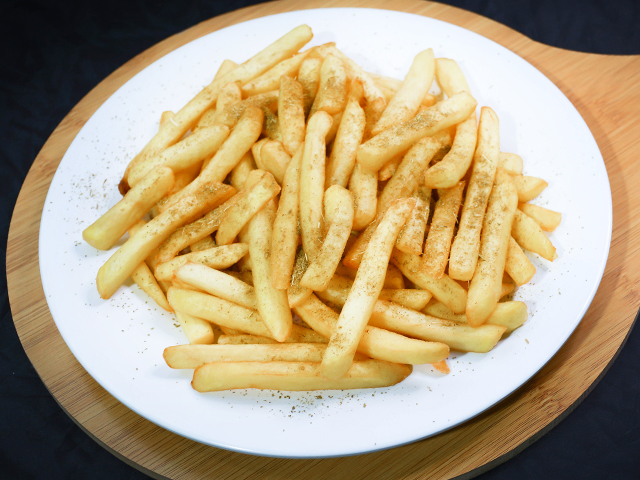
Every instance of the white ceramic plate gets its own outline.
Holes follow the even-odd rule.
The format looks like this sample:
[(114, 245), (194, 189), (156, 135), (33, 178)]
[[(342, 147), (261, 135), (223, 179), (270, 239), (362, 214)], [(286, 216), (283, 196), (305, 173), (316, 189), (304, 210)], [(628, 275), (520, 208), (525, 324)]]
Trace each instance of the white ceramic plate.
[[(461, 28), (421, 16), (370, 9), (325, 9), (287, 13), (258, 19), (212, 33), (170, 53), (135, 76), (103, 104), (77, 135), (58, 167), (46, 200), (40, 229), (40, 267), (45, 294), (55, 322), (70, 349), (89, 374), (124, 405), (162, 427), (199, 442), (241, 452), (280, 457), (318, 457), (357, 454), (400, 445), (444, 431), (471, 418), (505, 398), (524, 383), (554, 355), (577, 326), (589, 306), (603, 274), (611, 238), (612, 213), (610, 187), (601, 154), (585, 122), (565, 96), (538, 70), (502, 46)], [(223, 58), (243, 61), (297, 25), (307, 22), (315, 33), (313, 45), (335, 40), (341, 49), (368, 70), (403, 79), (416, 53), (431, 46), (436, 55), (458, 60), (480, 105), (490, 105), (500, 117), (502, 150), (519, 154), (525, 159), (525, 173), (546, 179), (550, 185), (535, 202), (563, 213), (562, 225), (550, 236), (560, 256), (553, 264), (530, 255), (538, 271), (532, 283), (519, 289), (516, 298), (528, 303), (530, 320), (487, 355), (454, 353), (450, 361), (451, 375), (435, 374), (429, 366), (418, 366), (407, 380), (389, 389), (295, 393), (247, 390), (200, 394), (190, 388), (191, 371), (170, 370), (161, 358), (164, 347), (187, 342), (173, 317), (156, 306), (134, 285), (123, 286), (109, 301), (100, 300), (95, 287), (96, 272), (113, 252), (99, 252), (82, 241), (81, 231), (121, 198), (116, 187), (127, 163), (155, 133), (162, 110), (178, 110), (213, 77)]]

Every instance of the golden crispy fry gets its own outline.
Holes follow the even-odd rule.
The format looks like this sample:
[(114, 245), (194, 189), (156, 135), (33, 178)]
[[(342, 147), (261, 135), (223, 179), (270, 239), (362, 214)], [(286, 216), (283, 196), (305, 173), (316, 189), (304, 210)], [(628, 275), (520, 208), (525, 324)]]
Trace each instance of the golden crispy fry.
[(471, 280), (476, 267), (480, 245), (480, 234), (486, 208), (494, 181), (500, 147), (498, 118), (490, 107), (482, 107), (481, 112), (478, 133), (478, 139), (473, 161), (473, 168), (461, 214), (458, 232), (452, 244), (449, 262), (449, 274), (452, 278), (460, 280)]
[(331, 115), (335, 115), (343, 110), (346, 102), (347, 88), (347, 75), (342, 61), (332, 54), (328, 54), (324, 59), (320, 71), (320, 81), (317, 93), (309, 115), (311, 116), (318, 111), (324, 111)]
[(324, 229), (322, 217), (325, 176), (326, 147), (325, 140), (326, 135), (332, 123), (331, 116), (323, 111), (319, 111), (310, 118), (307, 128), (300, 173), (300, 197), (299, 206), (302, 241), (305, 252), (311, 260), (315, 259), (321, 247)]
[(192, 386), (195, 390), (202, 392), (226, 390), (240, 388), (275, 389), (283, 391), (340, 390), (351, 388), (379, 388), (394, 385), (405, 379), (412, 371), (411, 366), (373, 360), (356, 361), (341, 379), (333, 380), (328, 380), (322, 377), (319, 364), (308, 362), (249, 362), (227, 363), (212, 363), (201, 366), (195, 370)]
[(303, 104), (305, 117), (308, 115), (317, 93), (320, 81), (320, 71), (322, 64), (322, 60), (318, 58), (308, 58), (303, 61), (300, 67), (298, 74), (298, 82), (302, 85), (303, 91)]
[(544, 231), (551, 232), (555, 230), (561, 221), (561, 213), (556, 212), (536, 205), (525, 203), (519, 203), (517, 208), (535, 221)]
[(501, 152), (499, 156), (498, 165), (501, 168), (511, 175), (522, 175), (523, 169), (523, 160), (519, 155), (511, 153)]
[(514, 239), (510, 236), (505, 268), (506, 273), (512, 278), (516, 285), (520, 286), (526, 284), (532, 279), (536, 272), (536, 268), (528, 259), (521, 248)]
[(391, 205), (384, 215), (371, 239), (363, 256), (361, 265), (353, 285), (330, 340), (322, 362), (322, 373), (327, 378), (339, 378), (345, 374), (352, 362), (357, 347), (383, 285), (388, 264), (394, 244), (401, 229), (409, 217), (416, 203), (414, 199), (403, 199), (398, 201)]
[(300, 179), (300, 168), (304, 146), (302, 142), (288, 166), (284, 178), (276, 218), (273, 225), (273, 233), (271, 251), (271, 271), (273, 288), (284, 290), (289, 288), (294, 265), (296, 248), (298, 241), (298, 222)]
[(437, 279), (443, 277), (447, 264), (455, 226), (462, 198), (465, 182), (461, 181), (455, 187), (444, 190), (439, 190), (440, 197), (436, 204), (430, 228), (424, 248), (424, 254), (421, 268), (424, 272)]
[(291, 330), (292, 318), (286, 292), (273, 288), (271, 274), (271, 249), (273, 225), (276, 214), (276, 206), (272, 200), (260, 211), (254, 215), (248, 225), (248, 230), (253, 279), (256, 293), (258, 310), (264, 322), (275, 339), (281, 342), (287, 338)]
[(245, 83), (263, 73), (281, 61), (292, 56), (296, 52), (312, 38), (311, 29), (305, 24), (294, 29), (242, 64), (214, 80), (200, 92), (179, 111), (174, 116), (171, 121), (163, 124), (160, 130), (134, 159), (130, 163), (124, 175), (120, 188), (123, 194), (129, 189), (127, 179), (130, 168), (147, 157), (156, 155), (175, 143), (191, 128), (204, 112), (215, 104), (220, 89), (229, 82), (238, 81)]
[(443, 92), (449, 97), (461, 92), (470, 92), (468, 84), (464, 75), (458, 65), (454, 60), (443, 58), (439, 58), (435, 60), (435, 72), (437, 81)]
[(236, 243), (236, 244), (213, 247), (209, 249), (190, 253), (176, 257), (169, 261), (157, 264), (155, 274), (157, 279), (163, 281), (169, 281), (173, 278), (174, 272), (184, 265), (190, 262), (217, 269), (222, 269), (227, 268), (236, 263), (248, 253), (248, 245), (243, 243)]
[(170, 168), (158, 167), (151, 171), (135, 188), (128, 191), (120, 202), (119, 202), (83, 231), (83, 239), (93, 247), (102, 250), (108, 250), (123, 236), (125, 232), (146, 214), (163, 196), (169, 192), (174, 183), (174, 175)]
[(517, 193), (510, 176), (502, 170), (498, 169), (494, 186), (490, 196), (483, 226), (478, 263), (469, 288), (466, 313), (469, 325), (475, 327), (482, 325), (491, 314), (500, 298), (502, 282), (514, 215), (517, 209)]
[(97, 276), (96, 285), (101, 298), (109, 298), (130, 275), (140, 263), (174, 231), (216, 205), (229, 187), (221, 184), (210, 183), (205, 185), (196, 192), (198, 196), (187, 197), (149, 222), (115, 252), (100, 269)]
[(282, 143), (278, 141), (269, 141), (264, 144), (260, 150), (260, 157), (265, 169), (273, 175), (279, 184), (283, 183), (286, 169), (291, 160), (291, 157), (285, 150)]
[(402, 160), (406, 152), (402, 152), (394, 157), (382, 166), (378, 173), (378, 181), (385, 181), (389, 179), (394, 175)]
[(281, 142), (282, 138), (280, 130), (279, 119), (269, 108), (265, 107), (261, 107), (262, 112), (263, 110), (264, 118), (262, 132), (268, 138), (273, 141)]
[(207, 266), (193, 263), (187, 263), (176, 270), (174, 277), (186, 284), (199, 290), (250, 309), (257, 309), (257, 304), (255, 290), (252, 286), (223, 272)]
[(433, 81), (435, 72), (435, 64), (433, 50), (429, 48), (415, 56), (412, 65), (403, 82), (400, 88), (387, 106), (382, 116), (378, 121), (372, 130), (372, 135), (377, 135), (388, 128), (397, 124), (410, 120), (416, 113), (425, 95), (428, 91)]
[(456, 350), (483, 353), (490, 351), (502, 336), (507, 327), (492, 325), (483, 325), (477, 328), (462, 324), (427, 316), (419, 312), (388, 302), (380, 300), (376, 304), (369, 321), (370, 325), (428, 341), (441, 342)]
[(394, 289), (405, 289), (404, 279), (400, 270), (392, 264), (388, 264), (386, 273), (383, 285), (383, 288)]
[(242, 99), (242, 92), (240, 87), (237, 82), (230, 82), (221, 89), (216, 103), (216, 107), (208, 110), (200, 117), (194, 131), (215, 125), (217, 119), (227, 107), (240, 103)]
[(419, 187), (413, 192), (412, 197), (416, 199), (416, 205), (409, 219), (400, 234), (396, 243), (396, 248), (404, 252), (421, 256), (422, 252), (426, 229), (430, 211), (430, 205), (431, 189), (424, 187)]
[(513, 177), (514, 184), (517, 190), (519, 202), (527, 202), (538, 196), (548, 185), (548, 183), (542, 179), (530, 176), (517, 175)]
[(516, 242), (524, 249), (536, 253), (547, 260), (551, 261), (555, 260), (558, 256), (555, 248), (539, 226), (535, 221), (520, 210), (516, 210), (511, 234)]
[(217, 245), (210, 235), (194, 243), (189, 247), (191, 252), (197, 252), (217, 247)]
[(214, 343), (215, 339), (214, 325), (207, 321), (187, 314), (182, 312), (175, 312), (178, 321), (190, 344), (209, 345)]
[(407, 149), (417, 141), (452, 126), (469, 117), (478, 103), (466, 92), (462, 92), (430, 107), (407, 122), (390, 128), (372, 138), (358, 148), (357, 161), (369, 169), (378, 170), (389, 160), (399, 153)]
[[(328, 338), (324, 337), (315, 331), (308, 328), (293, 324), (291, 333), (284, 343), (328, 343)], [(221, 336), (218, 340), (219, 344), (252, 344), (279, 343), (274, 340), (266, 337), (261, 337), (253, 335), (246, 335), (237, 335)]]
[[(142, 261), (131, 274), (131, 279), (148, 295), (162, 308), (170, 312), (174, 312), (168, 303), (164, 294), (152, 272), (144, 261)], [(134, 235), (131, 232), (130, 230), (130, 235)]]
[(238, 164), (234, 167), (231, 173), (231, 183), (234, 188), (239, 192), (244, 190), (244, 185), (247, 178), (251, 171), (255, 170), (256, 166), (251, 152), (247, 152), (242, 158)]
[(373, 128), (378, 121), (381, 117), (386, 107), (386, 102), (384, 98), (379, 98), (371, 102), (367, 102), (364, 109), (366, 122), (365, 125), (365, 129), (363, 137), (363, 141), (369, 140), (372, 136), (371, 132)]
[[(509, 333), (522, 325), (527, 319), (528, 313), (526, 303), (518, 301), (507, 301), (498, 303), (488, 319), (486, 320), (485, 325), (497, 325), (506, 327), (505, 333)], [(463, 314), (455, 314), (443, 304), (436, 301), (432, 301), (421, 311), (427, 315), (461, 323), (468, 323), (466, 316)]]
[(339, 263), (351, 231), (354, 213), (352, 196), (349, 191), (338, 185), (333, 185), (326, 190), (324, 197), (325, 218), (328, 225), (328, 230), (321, 248), (316, 258), (310, 264), (300, 282), (301, 286), (318, 291), (324, 290), (334, 273)]
[(259, 108), (263, 112), (267, 110), (271, 112), (275, 111), (277, 108), (279, 93), (276, 89), (276, 91), (260, 94), (249, 98), (237, 103), (228, 105), (220, 112), (217, 112), (210, 122), (214, 124), (224, 125), (230, 128), (234, 128), (238, 123), (247, 110), (253, 107)]
[(282, 137), (282, 143), (285, 151), (291, 156), (293, 156), (302, 142), (304, 141), (306, 128), (305, 122), (304, 97), (303, 86), (297, 81), (287, 76), (280, 77), (280, 88), (278, 102), (278, 115), (280, 122), (280, 126)]
[(242, 87), (242, 91), (245, 97), (250, 97), (255, 95), (272, 91), (278, 89), (283, 77), (293, 78), (297, 76), (300, 67), (304, 60), (308, 58), (309, 54), (313, 49), (299, 53), (288, 59), (284, 60), (260, 76), (247, 83)]
[(309, 264), (307, 256), (302, 248), (298, 248), (296, 253), (294, 267), (292, 272), (290, 285), (287, 291), (287, 294), (289, 305), (292, 308), (296, 306), (307, 299), (313, 292), (311, 289), (301, 286), (300, 281), (307, 269)]
[(251, 149), (252, 155), (256, 165), (258, 169), (266, 170), (265, 166), (261, 158), (261, 149), (266, 143), (271, 140), (267, 138), (263, 138), (252, 145)]
[(365, 228), (375, 217), (377, 209), (377, 187), (378, 181), (376, 172), (364, 169), (360, 165), (356, 163), (349, 181), (349, 189), (353, 196), (354, 200), (354, 215), (353, 230), (359, 231)]
[(391, 261), (394, 265), (400, 269), (404, 276), (417, 286), (430, 292), (438, 300), (443, 303), (453, 311), (457, 313), (462, 313), (465, 311), (467, 302), (467, 294), (466, 290), (453, 280), (446, 275), (439, 279), (434, 278), (425, 273), (420, 270), (421, 264), (420, 257), (404, 253), (396, 249), (392, 254)]

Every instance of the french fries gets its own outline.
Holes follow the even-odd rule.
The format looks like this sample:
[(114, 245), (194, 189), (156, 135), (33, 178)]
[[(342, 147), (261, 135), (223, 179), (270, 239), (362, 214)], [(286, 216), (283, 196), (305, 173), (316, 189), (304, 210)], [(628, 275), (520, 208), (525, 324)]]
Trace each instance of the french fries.
[(163, 281), (171, 281), (176, 270), (190, 262), (200, 264), (209, 267), (219, 269), (228, 268), (236, 263), (248, 253), (249, 248), (247, 244), (239, 243), (234, 244), (214, 247), (209, 249), (198, 251), (193, 251), (187, 254), (181, 255), (169, 261), (157, 264), (155, 268), (155, 275), (158, 280)]
[(280, 88), (278, 102), (278, 114), (282, 138), (282, 143), (284, 148), (289, 155), (293, 156), (302, 142), (304, 141), (306, 127), (305, 123), (304, 94), (303, 86), (299, 82), (288, 76), (284, 75), (280, 77)]

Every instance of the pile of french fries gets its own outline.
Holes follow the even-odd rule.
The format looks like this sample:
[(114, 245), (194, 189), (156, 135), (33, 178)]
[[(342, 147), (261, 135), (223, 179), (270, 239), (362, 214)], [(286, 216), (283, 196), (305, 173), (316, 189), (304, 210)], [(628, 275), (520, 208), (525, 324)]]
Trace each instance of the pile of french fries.
[[(552, 262), (558, 255), (544, 232), (557, 228), (561, 214), (527, 203), (548, 186), (544, 180), (522, 175), (523, 161), (517, 154), (500, 152), (499, 119), (490, 107), (482, 107), (476, 118), (476, 101), (458, 64), (427, 49), (416, 56), (403, 82), (366, 72), (331, 43), (300, 51), (312, 38), (311, 28), (302, 24), (241, 65), (225, 59), (213, 81), (177, 113), (163, 112), (158, 132), (128, 166), (119, 186), (123, 199), (83, 232), (83, 238), (96, 249), (109, 250), (128, 231), (129, 239), (99, 268), (96, 285), (102, 298), (110, 298), (129, 277), (164, 309), (175, 313), (190, 344), (167, 347), (163, 355), (170, 368), (195, 369), (192, 385), (198, 391), (250, 388), (288, 390), (340, 389), (391, 386), (408, 377), (414, 364), (429, 364), (446, 374), (449, 350), (486, 353), (506, 334), (521, 326), (527, 318), (526, 304), (504, 298), (532, 279), (536, 270), (522, 249)], [(436, 96), (429, 93), (435, 77), (442, 93)]]

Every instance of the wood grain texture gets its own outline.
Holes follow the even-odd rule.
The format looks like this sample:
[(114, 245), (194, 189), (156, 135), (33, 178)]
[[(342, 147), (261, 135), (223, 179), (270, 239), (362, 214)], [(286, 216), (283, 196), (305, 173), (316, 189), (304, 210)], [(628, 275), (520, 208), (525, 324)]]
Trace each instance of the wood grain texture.
[[(14, 322), (27, 355), (53, 396), (75, 421), (119, 457), (155, 477), (240, 479), (253, 477), (335, 479), (447, 478), (477, 474), (484, 466), (495, 463), (547, 427), (581, 398), (610, 362), (629, 331), (640, 302), (640, 191), (632, 186), (640, 184), (640, 169), (634, 165), (640, 153), (640, 123), (636, 121), (636, 112), (640, 110), (640, 58), (577, 53), (543, 45), (489, 19), (453, 7), (415, 0), (396, 0), (392, 4), (379, 0), (346, 0), (318, 1), (284, 0), (251, 7), (210, 19), (162, 42), (126, 63), (93, 89), (61, 122), (39, 153), (23, 185), (13, 215), (8, 243), (7, 264), (8, 285)], [(39, 222), (48, 188), (59, 162), (76, 134), (101, 104), (124, 83), (149, 64), (178, 47), (208, 33), (244, 21), (275, 13), (321, 7), (357, 7), (384, 8), (428, 16), (463, 27), (493, 40), (520, 55), (549, 77), (575, 105), (594, 135), (606, 163), (613, 196), (613, 234), (610, 254), (602, 283), (585, 318), (558, 354), (532, 379), (503, 402), (468, 423), (426, 440), (382, 452), (345, 458), (305, 460), (274, 459), (239, 454), (205, 446), (170, 433), (130, 411), (99, 386), (76, 361), (56, 329), (44, 298), (37, 258)]]

